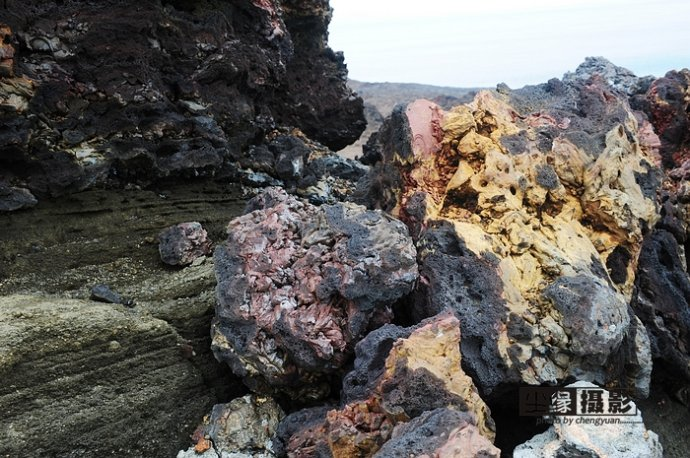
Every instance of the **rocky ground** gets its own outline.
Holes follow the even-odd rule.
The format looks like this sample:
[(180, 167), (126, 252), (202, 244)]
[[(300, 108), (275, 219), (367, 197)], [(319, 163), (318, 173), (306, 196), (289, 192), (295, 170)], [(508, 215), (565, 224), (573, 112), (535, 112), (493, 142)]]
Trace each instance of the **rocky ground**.
[[(0, 397), (3, 422), (0, 456), (28, 453), (37, 456), (93, 456), (99, 453), (114, 453), (124, 456), (172, 456), (185, 445), (202, 417), (215, 404), (232, 399), (245, 391), (227, 368), (217, 363), (211, 354), (209, 330), (215, 302), (213, 263), (210, 259), (184, 269), (168, 267), (159, 259), (158, 235), (161, 230), (180, 221), (199, 220), (215, 240), (222, 240), (228, 220), (243, 210), (245, 200), (237, 187), (206, 183), (193, 183), (153, 190), (90, 191), (40, 202), (33, 210), (2, 215), (0, 287), (3, 337), (0, 371), (5, 382)], [(131, 306), (91, 301), (91, 289), (101, 283), (135, 303)]]
[[(368, 456), (650, 456), (685, 456), (690, 399), (690, 232), (690, 71), (671, 71), (664, 78), (640, 77), (603, 59), (590, 58), (563, 78), (515, 90), (502, 85), (449, 105), (422, 99), (398, 106), (369, 139), (358, 162), (332, 152), (354, 141), (364, 129), (364, 104), (347, 86), (343, 56), (327, 48), (330, 8), (326, 0), (167, 1), (146, 3), (107, 0), (102, 2), (8, 2), (0, 12), (0, 375), (0, 456), (170, 456), (187, 457)], [(538, 385), (583, 390), (621, 406), (620, 389), (632, 396), (640, 410), (629, 423), (598, 426), (565, 423), (559, 411), (552, 426), (519, 415), (519, 388)]]

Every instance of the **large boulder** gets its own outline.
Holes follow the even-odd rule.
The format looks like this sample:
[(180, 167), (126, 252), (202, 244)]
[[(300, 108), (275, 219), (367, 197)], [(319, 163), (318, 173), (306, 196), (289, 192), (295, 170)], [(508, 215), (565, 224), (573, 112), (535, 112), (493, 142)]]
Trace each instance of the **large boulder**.
[(389, 321), (393, 304), (412, 290), (418, 275), (415, 248), (405, 226), (387, 215), (352, 204), (340, 204), (317, 207), (288, 195), (280, 188), (271, 188), (248, 202), (246, 214), (229, 223), (227, 242), (215, 250), (218, 304), (212, 331), (214, 352), (219, 360), (224, 361), (254, 390), (262, 392), (285, 391), (299, 397), (321, 397), (329, 392), (324, 376), (336, 373), (344, 366), (358, 341), (369, 331)]
[(365, 127), (362, 102), (347, 86), (344, 58), (327, 47), (327, 28), (331, 12), (327, 0), (255, 0), (194, 2), (185, 0), (144, 2), (108, 0), (94, 3), (29, 1), (0, 11), (0, 58), (0, 166), (12, 186), (21, 183), (37, 196), (69, 193), (101, 184), (123, 185), (132, 182), (146, 184), (156, 180), (217, 175), (251, 153), (251, 147), (264, 142), (264, 136), (279, 126), (300, 128), (328, 147), (337, 149), (356, 140)]
[(87, 301), (19, 295), (0, 298), (0, 401), (0, 454), (10, 456), (56, 456), (71, 457), (100, 455), (149, 456), (172, 456), (181, 448), (214, 397), (199, 369), (182, 350), (189, 345), (168, 322), (120, 306)]
[(644, 395), (648, 390), (651, 363), (647, 333), (629, 308), (643, 236), (658, 222), (656, 191), (660, 183), (658, 144), (645, 117), (630, 108), (626, 92), (612, 88), (600, 74), (586, 78), (581, 74), (514, 91), (502, 85), (495, 91), (481, 91), (472, 102), (446, 111), (425, 99), (397, 109), (376, 138), (381, 158), (358, 191), (357, 201), (390, 211), (407, 223), (418, 244), (421, 279), (414, 314), (419, 319), (450, 307), (458, 316), (463, 330), (462, 348), (465, 364), (486, 395), (505, 383), (553, 384), (574, 376), (602, 383), (617, 381)]

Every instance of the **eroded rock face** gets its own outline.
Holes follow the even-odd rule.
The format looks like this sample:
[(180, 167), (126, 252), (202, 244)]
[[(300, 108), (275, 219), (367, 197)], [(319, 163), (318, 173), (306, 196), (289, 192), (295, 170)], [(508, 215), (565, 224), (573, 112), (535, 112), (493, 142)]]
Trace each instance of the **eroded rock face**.
[(355, 141), (364, 128), (362, 101), (347, 88), (343, 59), (326, 46), (326, 28), (330, 18), (329, 2), (261, 0), (195, 2), (178, 0), (158, 2), (109, 1), (96, 3), (27, 1), (0, 11), (2, 43), (0, 50), (0, 120), (0, 175), (14, 185), (22, 183), (38, 196), (63, 194), (101, 184), (120, 185), (132, 182), (145, 184), (165, 178), (189, 178), (215, 175), (250, 154), (250, 147), (264, 143), (264, 136), (279, 125), (300, 128), (322, 143), (336, 149)]
[[(410, 328), (386, 325), (372, 332), (356, 346), (355, 368), (344, 378), (341, 408), (328, 411), (319, 425), (313, 417), (324, 412), (309, 410), (302, 414), (310, 419), (303, 427), (286, 429), (292, 436), (281, 438), (290, 456), (310, 456), (316, 451), (334, 456), (372, 456), (392, 438), (394, 442), (386, 449), (381, 449), (382, 456), (392, 456), (409, 442), (410, 448), (407, 452), (447, 447), (451, 449), (460, 444), (498, 452), (491, 444), (496, 433), (489, 409), (480, 397), (471, 379), (462, 371), (459, 347), (460, 327), (457, 319), (451, 313), (443, 313)], [(421, 440), (422, 435), (435, 437), (427, 442)], [(404, 429), (394, 432), (396, 425), (405, 425)]]
[[(663, 450), (656, 433), (646, 429), (641, 414), (633, 402), (628, 405), (636, 414), (625, 418), (625, 422), (620, 424), (615, 422), (624, 417), (602, 415), (588, 418), (601, 420), (598, 424), (593, 421), (588, 422), (584, 421), (578, 423), (575, 419), (584, 417), (569, 417), (576, 421), (570, 422), (565, 422), (566, 417), (560, 416), (554, 416), (554, 424), (545, 432), (536, 436), (527, 442), (515, 448), (513, 456), (517, 458), (578, 457), (588, 456), (626, 458), (640, 457), (661, 458), (663, 454)], [(570, 388), (599, 388), (595, 385), (587, 382), (577, 382), (566, 386)], [(603, 390), (605, 400), (611, 395), (608, 391)]]
[(300, 393), (299, 398), (320, 397), (328, 392), (323, 377), (339, 370), (352, 352), (354, 344), (370, 330), (390, 321), (393, 302), (410, 292), (417, 278), (416, 251), (404, 225), (380, 212), (369, 211), (355, 204), (340, 204), (317, 207), (300, 201), (277, 188), (270, 189), (248, 202), (247, 214), (232, 221), (228, 227), (229, 240), (215, 251), (215, 259), (218, 282), (218, 307), (212, 331), (214, 351), (218, 359), (228, 362), (235, 373), (245, 378), (247, 384), (256, 391)]
[(0, 376), (3, 382), (0, 392), (0, 455), (25, 456), (29, 450), (35, 456), (55, 456), (74, 457), (91, 455), (172, 456), (184, 445), (194, 426), (216, 398), (205, 382), (203, 371), (180, 350), (188, 344), (168, 322), (116, 305), (86, 301), (22, 295), (0, 296)]
[[(643, 328), (630, 332), (637, 325), (628, 306), (632, 295), (636, 268), (643, 237), (657, 221), (656, 191), (660, 182), (658, 143), (653, 137), (649, 123), (632, 111), (622, 91), (612, 89), (600, 75), (586, 79), (573, 77), (515, 91), (480, 92), (473, 102), (445, 112), (429, 101), (417, 101), (394, 113), (378, 137), (382, 160), (374, 168), (366, 191), (360, 189), (360, 199), (372, 206), (387, 209), (407, 223), (418, 242), (421, 278), (417, 317), (431, 316), (447, 306), (456, 312), (463, 328), (462, 346), (465, 363), (486, 394), (501, 384), (520, 381), (532, 384), (555, 383), (573, 375), (605, 383), (622, 380), (645, 393), (651, 366), (647, 350), (634, 354), (626, 349), (648, 343)], [(633, 357), (628, 370), (615, 363), (625, 356)]]

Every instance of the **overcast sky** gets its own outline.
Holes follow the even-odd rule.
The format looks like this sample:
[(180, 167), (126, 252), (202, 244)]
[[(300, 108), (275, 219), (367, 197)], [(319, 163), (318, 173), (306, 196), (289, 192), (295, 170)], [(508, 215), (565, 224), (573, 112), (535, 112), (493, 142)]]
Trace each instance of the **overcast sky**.
[(638, 75), (662, 75), (668, 70), (690, 67), (690, 0), (510, 0), (330, 0), (334, 11), (329, 42), (334, 50), (344, 51), (351, 78), (371, 82), (409, 82), (462, 87), (492, 87), (502, 81), (515, 88), (528, 84), (540, 83), (574, 69), (588, 56), (604, 56), (617, 65), (629, 68)]

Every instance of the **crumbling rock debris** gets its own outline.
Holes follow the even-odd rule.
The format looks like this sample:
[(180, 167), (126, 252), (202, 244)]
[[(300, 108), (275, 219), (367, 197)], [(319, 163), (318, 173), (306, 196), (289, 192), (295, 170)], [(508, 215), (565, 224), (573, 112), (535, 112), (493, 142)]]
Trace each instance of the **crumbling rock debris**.
[[(641, 413), (631, 400), (629, 406), (634, 414), (626, 416), (597, 415), (593, 417), (569, 417), (554, 415), (553, 424), (547, 431), (516, 447), (513, 454), (514, 458), (523, 458), (580, 457), (584, 456), (626, 458), (640, 457), (659, 458), (663, 457), (663, 450), (656, 433), (646, 429)], [(567, 386), (567, 388), (599, 388), (592, 383), (580, 381)], [(610, 392), (603, 390), (603, 399), (608, 399)], [(583, 418), (587, 420), (576, 421)]]
[[(449, 313), (442, 313), (408, 329), (388, 324), (372, 332), (357, 345), (354, 369), (343, 381), (342, 407), (327, 412), (319, 425), (314, 417), (324, 412), (312, 409), (295, 415), (302, 415), (310, 420), (302, 428), (290, 427), (291, 438), (281, 438), (288, 451), (288, 456), (310, 456), (315, 450), (330, 456), (373, 456), (390, 439), (396, 436), (395, 429), (415, 419), (420, 419), (397, 432), (398, 438), (382, 456), (390, 456), (406, 442), (413, 443), (422, 435), (434, 436), (438, 442), (416, 443), (415, 447), (424, 448), (433, 446), (452, 448), (462, 445), (497, 451), (492, 445), (495, 429), (489, 410), (480, 397), (470, 377), (463, 373), (459, 348), (460, 328), (457, 318)], [(445, 425), (441, 419), (449, 420)]]
[(226, 176), (236, 172), (237, 164), (276, 127), (299, 128), (326, 146), (337, 149), (356, 140), (364, 127), (362, 100), (347, 87), (343, 57), (328, 48), (326, 28), (330, 19), (329, 3), (300, 0), (254, 0), (194, 2), (176, 0), (163, 2), (106, 1), (95, 3), (26, 1), (17, 7), (5, 8), (0, 14), (0, 167), (10, 184), (21, 183), (37, 196), (68, 194), (98, 185), (148, 184), (166, 179)]
[(387, 215), (352, 204), (340, 204), (317, 207), (301, 201), (278, 188), (270, 188), (248, 202), (246, 214), (229, 222), (227, 242), (216, 249), (215, 258), (218, 303), (212, 331), (214, 352), (219, 360), (224, 361), (254, 390), (261, 392), (286, 392), (302, 398), (320, 398), (328, 392), (324, 377), (341, 369), (358, 341), (370, 330), (390, 321), (392, 303), (410, 292), (418, 275), (415, 248), (405, 226)]
[(246, 157), (239, 159), (240, 173), (240, 181), (250, 186), (279, 186), (284, 188), (290, 193), (306, 198), (313, 204), (334, 203), (345, 200), (355, 191), (357, 183), (369, 170), (359, 162), (341, 157), (325, 147), (311, 140), (298, 130), (294, 129), (288, 132), (276, 130), (266, 135), (266, 142), (252, 147)]
[(179, 451), (178, 458), (198, 456), (203, 453), (211, 457), (220, 457), (231, 456), (237, 458), (273, 458), (271, 437), (275, 434), (278, 423), (283, 419), (284, 415), (282, 410), (273, 399), (254, 395), (247, 395), (227, 403), (215, 405), (210, 413), (194, 433), (193, 438), (198, 444), (185, 451)]
[(212, 254), (212, 242), (208, 237), (206, 231), (199, 222), (188, 222), (186, 223), (181, 223), (163, 230), (159, 235), (159, 253), (162, 261), (167, 264), (177, 266), (182, 266), (192, 264), (196, 259)]
[[(394, 113), (376, 138), (381, 158), (358, 191), (355, 200), (373, 208), (383, 208), (407, 223), (418, 244), (421, 278), (415, 310), (417, 318), (430, 316), (449, 306), (458, 315), (463, 331), (462, 349), (465, 363), (484, 394), (489, 394), (502, 383), (556, 383), (574, 375), (601, 383), (625, 383), (645, 394), (648, 389), (650, 368), (649, 351), (638, 352), (638, 358), (629, 349), (649, 342), (642, 327), (631, 333), (636, 324), (628, 307), (633, 291), (637, 261), (644, 236), (659, 219), (655, 193), (660, 184), (660, 156), (649, 122), (630, 108), (625, 91), (612, 89), (600, 74), (586, 78), (581, 74), (518, 90), (481, 91), (472, 102), (446, 111), (429, 101), (419, 100)], [(615, 363), (632, 356), (625, 364)]]

